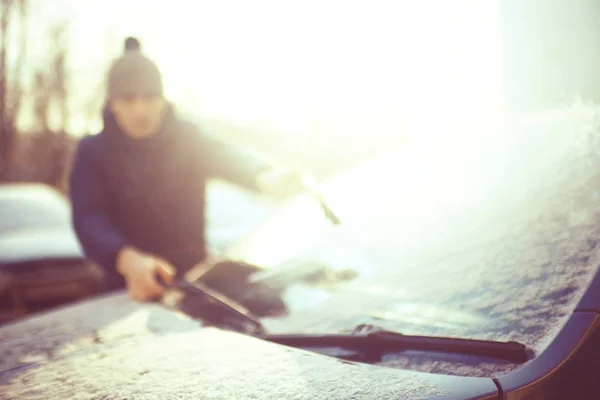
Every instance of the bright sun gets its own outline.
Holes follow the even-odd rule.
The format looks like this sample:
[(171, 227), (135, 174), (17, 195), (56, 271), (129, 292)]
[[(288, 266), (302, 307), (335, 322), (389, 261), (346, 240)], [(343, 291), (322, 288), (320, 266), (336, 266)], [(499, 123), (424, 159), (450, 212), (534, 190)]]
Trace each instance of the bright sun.
[[(110, 40), (113, 57), (119, 54), (118, 38), (133, 35), (141, 37), (146, 52), (158, 62), (163, 72), (168, 96), (188, 112), (251, 125), (270, 125), (286, 133), (327, 132), (337, 129), (345, 134), (361, 134), (360, 127), (376, 125), (396, 136), (400, 125), (434, 133), (447, 130), (451, 123), (470, 124), (490, 119), (502, 111), (500, 0), (396, 0), (350, 1), (332, 0), (307, 0), (294, 2), (273, 0), (197, 0), (119, 0), (70, 2), (63, 0), (69, 6), (78, 58), (75, 68), (81, 75), (104, 74), (107, 49), (100, 42)], [(78, 82), (78, 87), (98, 85), (95, 81)], [(98, 25), (98, 14), (104, 22)]]
[(382, 119), (392, 124), (400, 119), (418, 124), (425, 120), (480, 121), (494, 116), (501, 111), (501, 31), (498, 1), (456, 0), (346, 2), (329, 0), (294, 2), (263, 0), (248, 2), (234, 0), (190, 2), (158, 2), (164, 7), (158, 20), (156, 57), (161, 61), (169, 94), (192, 112), (220, 116), (242, 123), (269, 122), (291, 133), (300, 133), (326, 119), (341, 123), (351, 115), (353, 119)]

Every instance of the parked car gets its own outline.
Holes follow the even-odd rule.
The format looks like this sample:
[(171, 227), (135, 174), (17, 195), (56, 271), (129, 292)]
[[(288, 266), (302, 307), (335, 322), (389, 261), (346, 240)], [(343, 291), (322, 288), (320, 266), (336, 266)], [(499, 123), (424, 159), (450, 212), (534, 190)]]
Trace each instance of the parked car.
[[(128, 301), (125, 294), (117, 294), (0, 329), (0, 383), (0, 390), (19, 398), (63, 398), (71, 391), (83, 398), (111, 396), (126, 398), (155, 397), (360, 399), (592, 399), (599, 390), (600, 330), (599, 224), (600, 198), (596, 185), (600, 171), (590, 163), (588, 150), (573, 143), (573, 129), (555, 132), (556, 124), (541, 124), (552, 129), (507, 130), (501, 135), (459, 142), (418, 143), (349, 170), (322, 185), (324, 198), (342, 223), (336, 226), (324, 215), (322, 205), (309, 193), (292, 199), (242, 241), (225, 252), (227, 260), (257, 266), (249, 281), (279, 289), (288, 307), (286, 315), (244, 321), (259, 324), (265, 329), (244, 335), (206, 327), (215, 323), (212, 306), (227, 314), (227, 306), (185, 285), (170, 292), (175, 301), (158, 304), (139, 304)], [(231, 319), (253, 317), (237, 309), (229, 313)], [(186, 306), (196, 301), (203, 304), (191, 312)], [(41, 332), (24, 341), (23, 332)], [(337, 274), (342, 271), (355, 271), (355, 275)]]
[(102, 272), (96, 265), (85, 258), (71, 226), (70, 208), (67, 198), (54, 189), (44, 184), (2, 184), (0, 188), (0, 322), (5, 322), (70, 302), (83, 299), (98, 293), (101, 286)]

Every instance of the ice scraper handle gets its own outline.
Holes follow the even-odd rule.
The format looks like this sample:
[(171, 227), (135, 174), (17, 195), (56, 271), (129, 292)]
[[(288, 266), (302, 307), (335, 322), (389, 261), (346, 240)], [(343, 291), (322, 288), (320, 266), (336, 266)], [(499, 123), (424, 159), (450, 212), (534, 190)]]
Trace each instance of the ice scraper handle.
[(259, 318), (254, 315), (241, 304), (229, 298), (215, 290), (199, 282), (190, 282), (185, 279), (177, 279), (172, 283), (166, 287), (178, 289), (194, 297), (199, 301), (202, 299), (206, 299), (212, 304), (243, 323), (244, 330), (256, 334), (263, 334), (267, 332), (259, 320)]
[(314, 178), (308, 175), (304, 175), (302, 181), (303, 185), (308, 192), (312, 194), (316, 198), (320, 205), (326, 217), (335, 225), (340, 225), (341, 221), (338, 217), (332, 210), (324, 199), (320, 185)]

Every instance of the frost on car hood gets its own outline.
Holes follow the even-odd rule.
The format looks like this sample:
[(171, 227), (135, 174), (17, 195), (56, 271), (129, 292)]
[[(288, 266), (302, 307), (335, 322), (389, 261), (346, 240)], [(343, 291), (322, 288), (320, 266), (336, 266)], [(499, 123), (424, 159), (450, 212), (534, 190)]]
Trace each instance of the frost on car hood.
[[(125, 295), (112, 295), (0, 328), (0, 358), (4, 363), (0, 371), (0, 392), (10, 398), (31, 399), (87, 399), (91, 398), (124, 399), (138, 398), (219, 399), (243, 398), (264, 399), (282, 398), (291, 399), (406, 399), (451, 398), (466, 387), (474, 393), (485, 393), (496, 390), (493, 383), (465, 378), (454, 383), (456, 390), (450, 390), (449, 380), (411, 372), (349, 363), (300, 350), (288, 348), (239, 334), (211, 328), (204, 328), (197, 322), (175, 314), (156, 305), (130, 302)], [(13, 363), (4, 362), (12, 353)]]

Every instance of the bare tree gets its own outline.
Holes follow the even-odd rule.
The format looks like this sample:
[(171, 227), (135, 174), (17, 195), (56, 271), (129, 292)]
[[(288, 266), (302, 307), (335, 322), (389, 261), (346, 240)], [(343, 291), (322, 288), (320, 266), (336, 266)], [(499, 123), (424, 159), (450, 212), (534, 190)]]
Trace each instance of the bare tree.
[(49, 117), (51, 100), (51, 96), (49, 91), (48, 78), (44, 72), (38, 70), (35, 75), (34, 79), (33, 96), (33, 118), (34, 116), (36, 130), (40, 132), (47, 132), (50, 130), (49, 121)]
[[(0, 0), (0, 181), (10, 179), (10, 168), (12, 161), (17, 132), (14, 126), (20, 110), (23, 95), (21, 82), (26, 53), (26, 36), (27, 0)], [(10, 39), (8, 34), (15, 21), (12, 17), (16, 12), (19, 17), (18, 21), (19, 25), (18, 56), (13, 65), (9, 69), (8, 51)], [(13, 75), (9, 74), (12, 70)]]
[(27, 30), (28, 4), (26, 0), (16, 0), (19, 7), (19, 36), (18, 53), (15, 65), (14, 74), (12, 81), (12, 86), (10, 91), (11, 95), (9, 114), (11, 118), (10, 122), (11, 126), (15, 127), (15, 121), (20, 112), (23, 98), (23, 85), (22, 87), (23, 69), (26, 61), (27, 47)]
[[(71, 122), (70, 105), (72, 94), (70, 89), (71, 77), (67, 67), (69, 56), (68, 36), (69, 28), (68, 21), (54, 23), (47, 32), (48, 50), (45, 66), (33, 71), (32, 85), (24, 88), (24, 74), (31, 73), (26, 63), (30, 61), (26, 45), (28, 37), (27, 23), (31, 6), (30, 0), (0, 0), (0, 182), (9, 180), (38, 181), (57, 186), (64, 190), (66, 177), (68, 173), (76, 140), (67, 133)], [(27, 135), (18, 135), (17, 122), (25, 106), (32, 107), (34, 122), (34, 131)], [(90, 88), (92, 104), (87, 105), (91, 117), (93, 108), (97, 114), (99, 104), (102, 100), (102, 91)]]
[(10, 16), (14, 2), (10, 0), (0, 0), (0, 38), (1, 42), (0, 53), (0, 179), (7, 179), (8, 171), (9, 156), (12, 149), (12, 139), (13, 131), (8, 127), (7, 109), (8, 87), (7, 57), (8, 37), (8, 32), (10, 24)]
[(68, 55), (66, 33), (68, 30), (68, 23), (60, 23), (53, 27), (50, 34), (53, 52), (52, 68), (50, 72), (51, 80), (50, 90), (51, 90), (53, 101), (59, 113), (59, 130), (63, 132), (67, 130), (67, 126), (69, 118), (68, 104), (69, 96), (68, 84), (69, 78), (66, 65)]
[[(68, 49), (65, 35), (68, 29), (67, 23), (58, 23), (51, 28), (50, 33), (50, 69), (41, 69), (36, 72), (33, 91), (32, 90), (35, 125), (37, 132), (36, 139), (30, 150), (31, 164), (35, 163), (34, 180), (39, 181), (55, 186), (62, 186), (69, 159), (69, 138), (67, 132), (67, 128), (70, 116), (68, 107), (69, 93), (68, 83), (70, 78), (67, 69), (67, 63)], [(55, 112), (58, 117), (58, 126), (54, 130), (49, 121)]]
[(69, 119), (69, 107), (68, 109), (69, 91), (68, 86), (69, 78), (67, 68), (67, 50), (65, 36), (67, 29), (67, 23), (59, 23), (52, 28), (50, 35), (51, 42), (49, 58), (50, 58), (50, 69), (38, 69), (35, 75), (33, 91), (32, 89), (35, 122), (36, 128), (41, 132), (45, 132), (49, 134), (54, 133), (50, 126), (50, 119), (53, 112), (58, 113), (58, 121), (57, 131), (66, 131)]
[(88, 133), (91, 133), (95, 128), (101, 114), (101, 110), (105, 102), (106, 88), (106, 75), (113, 61), (113, 56), (121, 51), (120, 41), (117, 40), (117, 36), (112, 27), (107, 30), (106, 41), (107, 46), (105, 50), (106, 57), (100, 69), (100, 73), (97, 80), (89, 87), (87, 95), (81, 103), (81, 114), (85, 119)]

